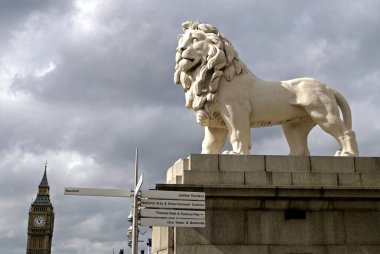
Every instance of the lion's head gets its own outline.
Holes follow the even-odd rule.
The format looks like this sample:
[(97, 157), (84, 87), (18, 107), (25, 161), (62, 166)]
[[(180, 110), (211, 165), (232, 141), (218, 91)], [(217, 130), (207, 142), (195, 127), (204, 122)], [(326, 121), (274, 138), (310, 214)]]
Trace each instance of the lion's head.
[(211, 102), (216, 100), (216, 93), (218, 89), (219, 82), (222, 77), (230, 81), (236, 75), (238, 75), (246, 71), (246, 67), (240, 60), (237, 53), (231, 43), (219, 32), (217, 28), (209, 24), (200, 23), (199, 21), (194, 22), (186, 21), (182, 26), (184, 33), (178, 36), (178, 46), (176, 52), (176, 62), (174, 80), (175, 84), (181, 84), (186, 94), (186, 107), (191, 108), (197, 111), (203, 108), (206, 102)]

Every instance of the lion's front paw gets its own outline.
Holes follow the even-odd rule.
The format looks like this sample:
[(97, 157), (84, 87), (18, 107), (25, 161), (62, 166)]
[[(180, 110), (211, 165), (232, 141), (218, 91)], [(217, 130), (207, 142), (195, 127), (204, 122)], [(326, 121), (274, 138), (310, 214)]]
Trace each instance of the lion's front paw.
[(335, 156), (346, 157), (350, 157), (357, 156), (354, 152), (350, 151), (344, 151), (338, 150), (335, 154)]
[(344, 151), (346, 152), (342, 152), (340, 156), (345, 157), (353, 157), (357, 156), (354, 152), (350, 151)]
[(224, 154), (232, 154), (236, 155), (239, 154), (233, 151), (229, 151), (227, 150), (222, 153)]

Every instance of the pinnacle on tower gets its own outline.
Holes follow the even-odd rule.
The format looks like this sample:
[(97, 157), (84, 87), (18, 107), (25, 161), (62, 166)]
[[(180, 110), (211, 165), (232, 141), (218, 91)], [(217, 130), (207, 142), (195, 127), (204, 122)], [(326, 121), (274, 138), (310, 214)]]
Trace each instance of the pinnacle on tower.
[(39, 185), (39, 189), (41, 187), (49, 187), (49, 184), (48, 183), (46, 171), (47, 171), (47, 160), (45, 164), (45, 169), (43, 177)]

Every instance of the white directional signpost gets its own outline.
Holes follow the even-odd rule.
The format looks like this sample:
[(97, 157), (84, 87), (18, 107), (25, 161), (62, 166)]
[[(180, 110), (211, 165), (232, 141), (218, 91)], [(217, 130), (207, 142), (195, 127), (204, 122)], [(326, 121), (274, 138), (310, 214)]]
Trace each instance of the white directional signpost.
[(146, 226), (155, 226), (174, 227), (205, 227), (205, 220), (187, 219), (181, 219), (161, 218), (141, 218), (140, 223), (141, 225)]
[(149, 190), (142, 190), (141, 192), (141, 196), (142, 198), (161, 199), (166, 199), (193, 200), (199, 200), (204, 201), (205, 199), (205, 193), (203, 192), (189, 192), (169, 191)]
[(140, 225), (147, 226), (156, 226), (179, 227), (205, 227), (205, 193), (201, 192), (188, 192), (166, 191), (148, 190), (141, 192), (141, 214)]
[[(140, 225), (145, 226), (189, 227), (205, 227), (205, 192), (186, 192), (170, 191), (148, 190), (140, 190), (143, 183), (143, 173), (138, 179), (138, 151), (136, 148), (135, 173), (135, 186), (134, 190), (126, 189), (113, 189), (91, 188), (64, 187), (64, 195), (89, 196), (118, 197), (133, 197), (132, 222), (132, 254), (138, 254), (138, 222), (140, 219)], [(139, 215), (139, 209), (141, 210)]]
[(184, 210), (176, 210), (152, 209), (144, 208), (140, 213), (141, 217), (162, 218), (174, 218), (195, 219), (205, 219), (205, 213), (204, 211)]
[(64, 194), (67, 195), (90, 196), (94, 196), (117, 197), (133, 197), (133, 213), (132, 224), (133, 228), (132, 237), (132, 254), (138, 254), (138, 212), (137, 202), (138, 204), (139, 191), (141, 188), (143, 181), (143, 173), (138, 180), (138, 149), (136, 149), (135, 172), (135, 186), (134, 190), (124, 189), (111, 189), (89, 188), (65, 187)]
[(90, 196), (97, 196), (118, 197), (130, 197), (132, 194), (131, 190), (127, 189), (109, 189), (89, 188), (81, 188), (69, 187), (65, 187), (64, 195), (69, 195)]

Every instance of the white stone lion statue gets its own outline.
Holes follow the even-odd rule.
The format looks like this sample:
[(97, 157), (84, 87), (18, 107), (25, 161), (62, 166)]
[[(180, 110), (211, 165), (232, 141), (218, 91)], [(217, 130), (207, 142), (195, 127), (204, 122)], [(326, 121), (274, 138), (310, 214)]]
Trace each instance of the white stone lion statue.
[[(219, 32), (217, 28), (209, 24), (188, 21), (182, 24), (184, 33), (178, 36), (178, 46), (176, 52), (176, 62), (174, 80), (176, 84), (181, 84), (185, 93), (187, 108), (191, 108), (195, 111), (197, 122), (205, 127), (205, 135), (202, 145), (202, 154), (218, 154), (224, 146), (228, 134), (233, 150), (223, 152), (229, 154), (250, 154), (251, 145), (250, 128), (262, 127), (274, 125), (282, 125), (290, 150), (290, 155), (309, 155), (307, 140), (308, 134), (315, 125), (319, 125), (323, 130), (334, 137), (340, 146), (335, 156), (358, 156), (359, 152), (354, 132), (352, 126), (351, 110), (345, 98), (339, 93), (325, 84), (312, 78), (301, 78), (284, 81), (265, 81), (255, 76), (239, 58), (237, 53), (231, 43)], [(341, 121), (339, 108), (344, 116)]]

